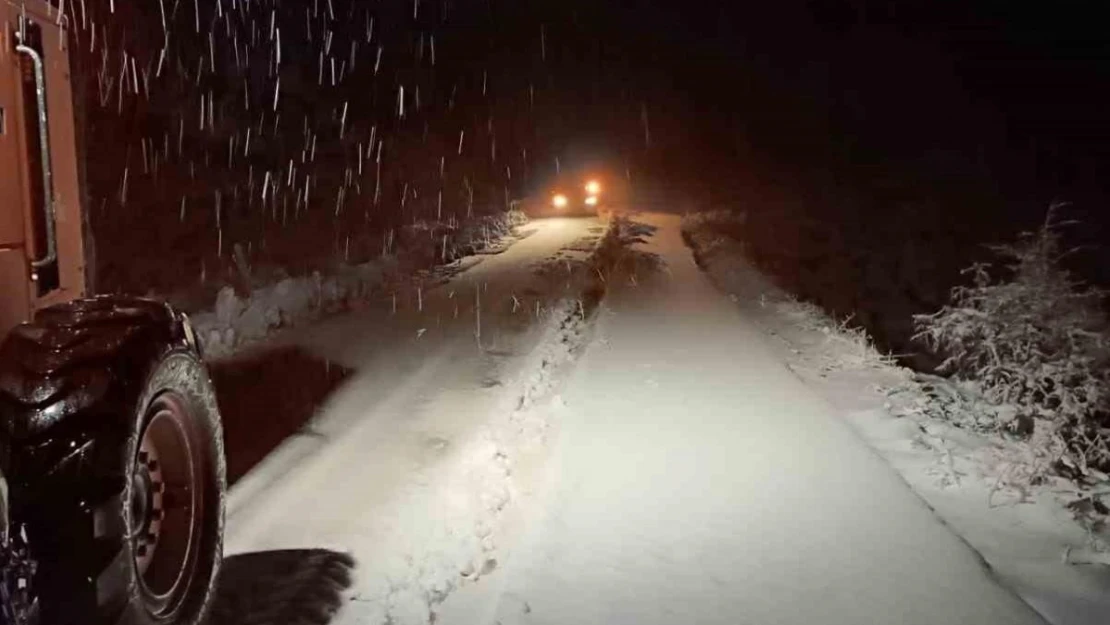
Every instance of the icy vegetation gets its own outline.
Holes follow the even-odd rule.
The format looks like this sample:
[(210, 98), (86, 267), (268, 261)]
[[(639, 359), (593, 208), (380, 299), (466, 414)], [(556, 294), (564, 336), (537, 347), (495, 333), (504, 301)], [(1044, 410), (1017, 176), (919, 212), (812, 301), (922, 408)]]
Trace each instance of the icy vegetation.
[(919, 338), (946, 357), (940, 369), (974, 385), (991, 404), (986, 410), (965, 412), (956, 417), (961, 426), (1002, 432), (1027, 440), (1033, 453), (1028, 478), (1035, 481), (1051, 471), (1088, 483), (1107, 483), (1110, 469), (1110, 326), (1103, 305), (1106, 292), (1078, 284), (1061, 263), (1066, 253), (1060, 228), (1051, 209), (1039, 231), (1025, 234), (1017, 243), (992, 246), (1002, 265), (975, 264), (966, 271), (974, 277), (972, 285), (953, 288), (952, 302), (934, 314), (915, 317)]
[(221, 358), (270, 336), (278, 329), (292, 327), (333, 313), (358, 309), (374, 298), (389, 298), (403, 285), (425, 281), (435, 283), (437, 272), (448, 274), (462, 267), (464, 256), (502, 252), (514, 239), (514, 229), (526, 222), (524, 216), (515, 210), (472, 220), (464, 226), (421, 223), (403, 229), (400, 243), (384, 243), (380, 258), (357, 265), (339, 265), (326, 274), (316, 271), (306, 277), (286, 277), (273, 284), (260, 283), (242, 296), (233, 286), (225, 286), (219, 292), (214, 306), (192, 317), (208, 358)]
[[(684, 221), (684, 234), (700, 264), (720, 289), (730, 294), (740, 308), (780, 341), (783, 356), (789, 367), (826, 398), (873, 448), (877, 449), (943, 520), (980, 552), (997, 575), (1054, 624), (1100, 625), (1110, 607), (1110, 569), (1110, 555), (1104, 498), (1110, 491), (1089, 462), (1087, 479), (1060, 462), (1052, 466), (1045, 455), (1054, 449), (1069, 454), (1063, 432), (1046, 407), (1037, 408), (1034, 426), (1057, 434), (1056, 448), (1039, 449), (1035, 431), (1010, 430), (1017, 409), (992, 402), (970, 369), (948, 378), (906, 369), (875, 347), (866, 331), (784, 291), (773, 273), (753, 268), (748, 245), (738, 236), (748, 218), (743, 212), (716, 211), (689, 215)], [(1022, 302), (1021, 307), (1008, 310), (1010, 322), (1051, 308), (1051, 301), (1035, 302), (1020, 298), (1055, 294), (1057, 306), (1074, 299), (1081, 303), (1069, 315), (1042, 313), (1041, 321), (1051, 320), (1059, 336), (1068, 336), (1068, 323), (1098, 319), (1097, 309), (1086, 308), (1096, 296), (1073, 285), (1058, 264), (1061, 248), (1055, 223), (1047, 221), (1045, 229), (1013, 245), (999, 247), (1005, 259), (1014, 260), (1012, 271), (990, 282), (1014, 304)], [(960, 334), (968, 351), (986, 348), (970, 333)], [(957, 297), (945, 311), (917, 323), (925, 325), (968, 300)], [(983, 313), (963, 312), (984, 327)], [(991, 324), (996, 337), (1012, 328)], [(1033, 276), (1021, 276), (1022, 260)], [(1058, 280), (1052, 284), (1036, 281), (1036, 277)], [(1102, 371), (1093, 368), (1088, 373), (1096, 378)]]
[[(1037, 483), (1050, 474), (1073, 480), (1080, 489), (1106, 483), (1110, 454), (1107, 410), (1110, 399), (1110, 329), (1103, 306), (1105, 292), (1080, 285), (1064, 266), (1068, 254), (1054, 206), (1039, 231), (1024, 235), (1015, 243), (990, 247), (1001, 262), (975, 264), (965, 272), (973, 276), (973, 284), (952, 289), (952, 302), (934, 313), (913, 315), (918, 345), (940, 353), (938, 372), (950, 377), (938, 378), (931, 367), (920, 368), (917, 375), (930, 399), (934, 416), (977, 432), (996, 434), (1022, 447), (1004, 481), (1017, 485)], [(720, 210), (689, 215), (685, 220), (687, 238), (699, 233), (697, 251), (709, 255), (719, 246), (734, 246), (779, 283), (795, 284), (791, 272), (779, 263), (759, 262), (764, 244), (752, 239), (769, 227), (745, 212)], [(869, 324), (857, 324), (853, 313), (839, 323), (838, 335), (855, 337), (857, 343), (870, 345)], [(820, 289), (813, 303), (808, 289), (802, 289), (803, 306), (829, 312), (829, 301)], [(875, 315), (883, 300), (860, 304), (859, 314), (865, 318)], [(825, 267), (823, 283), (835, 283), (839, 275), (834, 267)], [(1086, 504), (1094, 512), (1107, 510), (1097, 496)], [(900, 354), (902, 363), (930, 362)], [(802, 287), (815, 281), (802, 280)], [(788, 275), (783, 281), (779, 269)]]

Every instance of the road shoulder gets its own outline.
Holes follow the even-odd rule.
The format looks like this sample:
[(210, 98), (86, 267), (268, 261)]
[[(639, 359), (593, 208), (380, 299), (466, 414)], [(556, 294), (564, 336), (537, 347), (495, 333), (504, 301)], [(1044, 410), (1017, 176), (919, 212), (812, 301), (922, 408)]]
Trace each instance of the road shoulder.
[(751, 266), (744, 256), (743, 244), (703, 226), (697, 219), (686, 221), (685, 237), (701, 267), (720, 291), (730, 297), (739, 311), (765, 331), (784, 363), (813, 390), (821, 395), (864, 441), (879, 453), (937, 516), (984, 558), (996, 576), (1049, 621), (1057, 625), (1101, 625), (1110, 613), (1110, 567), (1105, 566), (1107, 555), (1091, 549), (1091, 537), (1061, 502), (1058, 484), (1023, 493), (1003, 486), (1006, 453), (1020, 453), (944, 423), (929, 413), (929, 402), (911, 371), (897, 366), (877, 352), (863, 332), (831, 318), (815, 306), (796, 300)]

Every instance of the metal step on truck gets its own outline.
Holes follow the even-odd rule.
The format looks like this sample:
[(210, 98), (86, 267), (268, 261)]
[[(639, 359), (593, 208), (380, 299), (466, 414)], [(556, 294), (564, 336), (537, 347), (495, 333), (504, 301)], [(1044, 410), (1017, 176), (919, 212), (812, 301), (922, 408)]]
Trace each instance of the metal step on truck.
[(42, 0), (0, 0), (0, 344), (0, 624), (7, 625), (194, 625), (204, 620), (212, 599), (221, 562), (226, 482), (220, 417), (211, 383), (187, 318), (164, 303), (136, 298), (88, 294), (87, 231), (79, 173), (79, 153), (67, 34), (56, 10)]

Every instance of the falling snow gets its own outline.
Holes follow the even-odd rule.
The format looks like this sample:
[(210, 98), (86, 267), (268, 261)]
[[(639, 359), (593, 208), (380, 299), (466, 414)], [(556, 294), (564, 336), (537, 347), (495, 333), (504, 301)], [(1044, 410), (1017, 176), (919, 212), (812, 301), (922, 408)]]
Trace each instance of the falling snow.
[[(214, 288), (235, 275), (226, 251), (236, 243), (250, 249), (253, 263), (299, 274), (342, 258), (371, 261), (382, 231), (408, 223), (461, 219), (504, 209), (549, 170), (553, 174), (561, 144), (559, 129), (572, 130), (574, 120), (559, 113), (574, 76), (558, 61), (573, 43), (563, 30), (573, 24), (570, 8), (525, 12), (504, 1), (413, 2), (406, 13), (395, 4), (334, 0), (163, 0), (149, 4), (58, 0), (55, 5), (88, 74), (84, 83), (89, 146), (97, 146), (87, 166), (93, 231), (103, 236), (124, 227), (144, 233), (133, 242), (105, 241), (96, 260), (104, 288), (168, 293), (196, 288)], [(499, 27), (501, 15), (511, 11), (520, 24), (533, 23), (526, 37)], [(167, 267), (162, 250), (178, 247), (190, 250)], [(628, 137), (647, 131), (629, 122)], [(375, 167), (363, 166), (373, 154)]]

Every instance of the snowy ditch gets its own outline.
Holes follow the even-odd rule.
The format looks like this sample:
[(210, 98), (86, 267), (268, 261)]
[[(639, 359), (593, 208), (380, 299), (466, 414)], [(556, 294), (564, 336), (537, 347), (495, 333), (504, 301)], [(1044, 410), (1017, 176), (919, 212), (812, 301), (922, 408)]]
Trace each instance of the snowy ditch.
[(300, 435), (290, 438), (239, 482), (230, 495), (227, 547), (230, 554), (278, 549), (326, 548), (350, 554), (357, 560), (354, 583), (333, 623), (433, 623), (440, 604), (459, 590), (476, 584), (505, 561), (541, 478), (549, 438), (558, 425), (559, 385), (589, 339), (592, 316), (606, 289), (606, 279), (623, 246), (620, 223), (614, 222), (528, 270), (538, 291), (526, 295), (518, 290), (483, 291), (479, 318), (468, 320), (455, 307), (455, 330), (439, 329), (437, 311), (446, 309), (471, 287), (469, 272), (423, 296), (423, 321), (414, 314), (396, 318), (415, 346), (430, 346), (411, 371), (399, 372), (395, 381), (374, 382), (394, 387), (385, 399), (364, 380), (368, 370), (356, 370)]
[(959, 393), (947, 380), (926, 378), (897, 366), (877, 352), (864, 332), (832, 319), (816, 306), (796, 300), (754, 269), (744, 256), (743, 244), (713, 232), (712, 219), (695, 215), (684, 220), (684, 236), (711, 280), (772, 337), (789, 368), (830, 403), (869, 445), (887, 461), (942, 521), (977, 551), (994, 574), (1054, 625), (1102, 625), (1110, 612), (1110, 535), (1099, 521), (1067, 506), (1077, 495), (1073, 486), (1061, 479), (1034, 486), (1008, 481), (1007, 476), (1024, 452), (1020, 442), (992, 440), (948, 424), (937, 413), (936, 395)]

